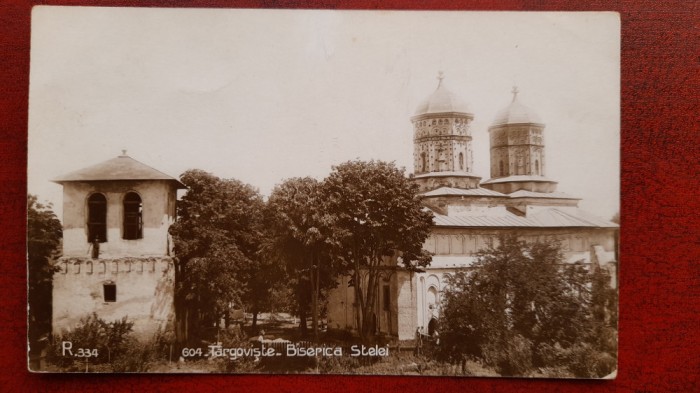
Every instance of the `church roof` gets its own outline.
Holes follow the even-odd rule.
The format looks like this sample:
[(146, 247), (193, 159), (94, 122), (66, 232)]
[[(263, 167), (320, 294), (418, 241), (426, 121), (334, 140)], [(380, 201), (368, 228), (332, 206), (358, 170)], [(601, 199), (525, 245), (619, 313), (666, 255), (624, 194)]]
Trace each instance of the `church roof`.
[(554, 227), (603, 227), (614, 228), (619, 226), (608, 220), (600, 218), (583, 210), (578, 208), (569, 210), (554, 208), (549, 208), (533, 214), (531, 219), (541, 224), (541, 226)]
[(65, 182), (84, 181), (104, 181), (127, 180), (165, 180), (175, 182), (179, 188), (187, 188), (180, 181), (168, 175), (142, 163), (126, 155), (121, 155), (114, 158), (85, 168), (74, 171), (54, 179), (53, 181), (60, 184)]
[(426, 114), (449, 113), (454, 112), (458, 113), (471, 114), (469, 106), (460, 98), (446, 87), (441, 73), (439, 77), (439, 83), (435, 91), (415, 109), (415, 116)]
[(498, 192), (483, 188), (463, 189), (459, 188), (447, 187), (442, 187), (420, 194), (425, 197), (446, 196), (486, 196), (507, 197), (507, 195)]
[(510, 124), (523, 124), (527, 123), (542, 124), (542, 121), (534, 111), (528, 107), (520, 103), (518, 96), (518, 92), (517, 88), (513, 88), (513, 98), (510, 104), (505, 108), (498, 112), (492, 125), (492, 126), (496, 126)]
[(481, 177), (471, 172), (461, 171), (436, 171), (432, 172), (424, 173), (415, 175), (414, 178), (418, 179), (422, 178), (431, 177), (475, 177), (479, 178)]
[(560, 199), (571, 199), (580, 200), (581, 198), (574, 197), (564, 192), (534, 192), (526, 190), (519, 190), (509, 194), (505, 194), (488, 189), (479, 187), (479, 188), (466, 189), (443, 186), (433, 190), (422, 193), (421, 195), (426, 197), (447, 196), (482, 196), (497, 197), (520, 198), (537, 198)]
[[(474, 255), (433, 255), (430, 265), (425, 267), (426, 270), (439, 269), (470, 268), (478, 261), (478, 257)], [(566, 254), (564, 262), (569, 264), (573, 264), (578, 262), (589, 263), (591, 258), (589, 252), (572, 252)], [(614, 252), (605, 252), (605, 260), (608, 261), (614, 260)]]
[(482, 184), (490, 184), (512, 182), (525, 182), (529, 181), (538, 182), (543, 182), (558, 183), (543, 176), (529, 175), (513, 175), (513, 176), (494, 178), (488, 180), (481, 183)]
[(542, 192), (536, 192), (525, 190), (519, 190), (507, 195), (512, 198), (540, 198), (563, 199), (575, 199), (579, 200), (582, 198), (577, 198), (563, 192), (552, 192), (548, 193)]
[(505, 215), (493, 216), (448, 216), (435, 214), (434, 221), (436, 226), (455, 227), (533, 227), (538, 228), (585, 227), (616, 228), (618, 225), (607, 220), (602, 219), (580, 209), (571, 209), (547, 208), (523, 217), (507, 211)]

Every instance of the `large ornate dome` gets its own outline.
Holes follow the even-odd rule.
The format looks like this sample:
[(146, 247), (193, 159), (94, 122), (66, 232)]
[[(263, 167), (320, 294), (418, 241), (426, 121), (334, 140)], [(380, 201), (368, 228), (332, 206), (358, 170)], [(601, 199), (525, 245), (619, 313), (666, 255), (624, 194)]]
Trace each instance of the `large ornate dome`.
[(468, 105), (455, 94), (445, 87), (443, 80), (444, 77), (441, 74), (438, 78), (440, 81), (435, 91), (424, 101), (418, 106), (415, 112), (415, 116), (426, 114), (449, 113), (464, 113), (471, 114), (470, 109)]
[(530, 108), (520, 103), (518, 97), (518, 92), (517, 88), (513, 88), (513, 99), (509, 106), (498, 112), (497, 116), (492, 124), (494, 126), (509, 124), (522, 124), (527, 123), (542, 124), (542, 122), (538, 115)]

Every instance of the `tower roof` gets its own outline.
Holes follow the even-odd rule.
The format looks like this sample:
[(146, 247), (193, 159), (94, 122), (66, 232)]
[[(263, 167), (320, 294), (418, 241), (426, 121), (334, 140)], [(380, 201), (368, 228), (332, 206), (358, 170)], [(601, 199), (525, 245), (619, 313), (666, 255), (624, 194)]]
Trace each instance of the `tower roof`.
[(443, 80), (444, 77), (441, 71), (438, 77), (439, 82), (435, 91), (417, 107), (414, 115), (417, 116), (425, 114), (449, 113), (451, 112), (471, 114), (469, 106), (461, 99), (447, 88)]
[(513, 95), (513, 98), (510, 104), (505, 108), (499, 111), (492, 125), (495, 126), (509, 124), (522, 124), (526, 123), (543, 124), (538, 115), (530, 108), (520, 103), (518, 96), (518, 90), (515, 86), (512, 91)]
[(74, 171), (54, 179), (53, 181), (60, 184), (67, 182), (88, 181), (105, 181), (128, 180), (163, 180), (175, 182), (179, 188), (186, 188), (185, 185), (178, 180), (138, 161), (128, 156), (124, 154), (106, 161), (81, 169)]

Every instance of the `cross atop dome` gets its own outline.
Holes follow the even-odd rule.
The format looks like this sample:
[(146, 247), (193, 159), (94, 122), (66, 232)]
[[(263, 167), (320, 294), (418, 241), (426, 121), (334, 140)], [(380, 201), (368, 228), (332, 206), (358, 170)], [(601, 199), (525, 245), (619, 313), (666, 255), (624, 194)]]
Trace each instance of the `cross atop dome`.
[(447, 83), (443, 83), (445, 76), (444, 71), (439, 71), (437, 77), (439, 82), (434, 92), (415, 109), (414, 116), (443, 113), (458, 113), (467, 114), (473, 117), (469, 107), (463, 100), (453, 93), (446, 87)]
[(517, 97), (520, 91), (518, 87), (514, 85), (512, 88), (511, 92), (513, 96), (510, 104), (505, 108), (498, 112), (492, 126), (511, 124), (543, 124), (542, 121), (534, 111), (521, 103), (521, 100)]

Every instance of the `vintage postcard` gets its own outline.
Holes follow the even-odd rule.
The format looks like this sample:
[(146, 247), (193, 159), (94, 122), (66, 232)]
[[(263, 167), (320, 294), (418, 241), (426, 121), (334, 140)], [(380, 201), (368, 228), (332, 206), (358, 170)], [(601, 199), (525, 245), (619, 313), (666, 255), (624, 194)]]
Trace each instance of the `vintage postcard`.
[(462, 12), (122, 8), (38, 6), (33, 9), (28, 132), (28, 364), (31, 372), (264, 373), (350, 374), (570, 378), (615, 378), (617, 367), (620, 87), (620, 23), (618, 14), (603, 12)]

